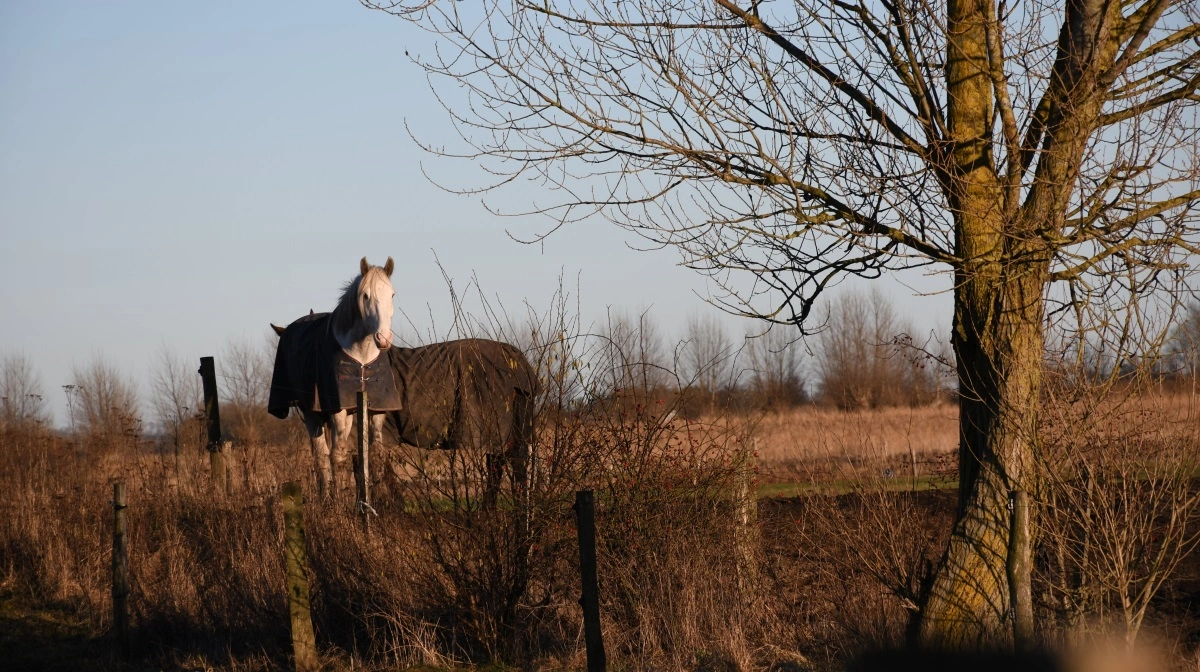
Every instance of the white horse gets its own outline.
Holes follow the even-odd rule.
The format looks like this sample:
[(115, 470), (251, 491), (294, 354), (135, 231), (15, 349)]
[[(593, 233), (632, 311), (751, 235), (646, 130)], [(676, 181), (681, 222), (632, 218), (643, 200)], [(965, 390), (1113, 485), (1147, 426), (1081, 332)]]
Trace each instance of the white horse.
[(360, 262), (360, 274), (344, 286), (342, 297), (332, 312), (308, 315), (293, 322), (286, 328), (271, 325), (280, 336), (267, 411), (285, 419), (291, 406), (299, 407), (308, 431), (314, 460), (319, 494), (324, 498), (337, 492), (341, 473), (347, 473), (354, 422), (352, 412), (356, 405), (356, 390), (368, 391), (371, 443), (378, 446), (383, 436), (384, 411), (399, 410), (399, 401), (393, 376), (386, 352), (392, 344), (391, 322), (394, 311), (394, 291), (390, 279), (395, 264), (390, 256), (383, 267), (370, 265), (365, 257)]

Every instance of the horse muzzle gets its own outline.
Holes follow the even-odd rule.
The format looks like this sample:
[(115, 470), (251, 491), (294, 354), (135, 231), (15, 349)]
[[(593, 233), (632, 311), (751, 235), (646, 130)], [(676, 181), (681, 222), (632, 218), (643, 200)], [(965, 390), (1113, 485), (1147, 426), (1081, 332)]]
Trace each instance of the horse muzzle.
[(386, 350), (390, 347), (392, 339), (390, 334), (387, 335), (377, 332), (374, 335), (374, 340), (377, 347), (382, 350)]

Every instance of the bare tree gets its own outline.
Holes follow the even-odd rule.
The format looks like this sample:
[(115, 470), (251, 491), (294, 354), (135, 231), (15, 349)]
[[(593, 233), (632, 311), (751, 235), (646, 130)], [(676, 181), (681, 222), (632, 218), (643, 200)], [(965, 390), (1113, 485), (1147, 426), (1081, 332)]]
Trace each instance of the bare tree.
[(222, 392), (222, 419), (228, 418), (227, 425), (240, 440), (250, 443), (260, 442), (264, 435), (264, 425), (270, 420), (265, 412), (273, 363), (271, 349), (264, 343), (257, 345), (244, 338), (229, 341), (223, 350), (218, 367)]
[(687, 383), (696, 387), (710, 409), (717, 406), (719, 392), (732, 385), (732, 361), (737, 352), (716, 315), (708, 313), (703, 315), (692, 314), (687, 321), (685, 341), (681, 351), (681, 372)]
[(821, 396), (842, 408), (857, 408), (878, 406), (886, 403), (898, 381), (900, 371), (888, 345), (896, 326), (896, 319), (890, 305), (876, 289), (866, 296), (854, 292), (841, 296), (831, 307), (827, 328), (819, 334), (820, 354), (818, 365), (821, 376)]
[(647, 311), (643, 311), (635, 319), (624, 313), (609, 313), (601, 337), (603, 344), (597, 364), (603, 370), (605, 382), (611, 387), (609, 391), (628, 390), (646, 392), (663, 388), (668, 382), (670, 369), (662, 339), (654, 322)]
[(1168, 344), (1169, 360), (1169, 372), (1188, 378), (1193, 386), (1200, 384), (1200, 301), (1192, 303), (1181, 321), (1173, 330)]
[(912, 339), (915, 329), (910, 322), (900, 319), (889, 301), (877, 288), (866, 293), (852, 292), (841, 296), (832, 305), (826, 327), (818, 336), (819, 354), (817, 365), (821, 382), (820, 395), (824, 401), (845, 409), (928, 403), (936, 397), (937, 382), (934, 369), (926, 364), (930, 358), (922, 349), (914, 346)]
[(152, 403), (159, 428), (170, 436), (174, 445), (178, 447), (182, 429), (187, 419), (201, 412), (201, 381), (194, 367), (189, 365), (163, 343), (158, 351), (151, 380)]
[(122, 375), (111, 362), (102, 355), (96, 354), (90, 363), (84, 366), (73, 365), (68, 392), (72, 395), (70, 407), (73, 427), (91, 439), (110, 442), (140, 431), (140, 412), (136, 382), (132, 378)]
[(536, 208), (557, 225), (595, 215), (681, 253), (684, 263), (708, 274), (728, 292), (718, 301), (735, 313), (803, 326), (822, 290), (847, 273), (873, 279), (893, 269), (937, 264), (953, 272), (953, 337), (960, 399), (959, 514), (943, 561), (921, 610), (922, 640), (963, 645), (1004, 637), (1008, 600), (1006, 577), (1008, 493), (1031, 480), (1046, 321), (1071, 319), (1086, 327), (1100, 314), (1144, 315), (1149, 301), (1175, 301), (1198, 245), (1200, 9), (1184, 0), (1037, 0), (1014, 7), (997, 0), (743, 2), (728, 0), (537, 2), (421, 0), (364, 3), (409, 18), (439, 38), (437, 51), (416, 61), (427, 70), (466, 146), (457, 154), (483, 163), (501, 186), (532, 179), (560, 198)]
[(747, 350), (749, 357), (749, 391), (757, 406), (768, 408), (784, 408), (800, 404), (807, 400), (807, 392), (804, 386), (800, 346), (797, 341), (797, 331), (775, 327), (762, 334), (747, 334)]
[(44, 390), (41, 379), (36, 373), (28, 356), (23, 353), (7, 353), (0, 360), (0, 426), (12, 426), (29, 423), (45, 423), (49, 421)]

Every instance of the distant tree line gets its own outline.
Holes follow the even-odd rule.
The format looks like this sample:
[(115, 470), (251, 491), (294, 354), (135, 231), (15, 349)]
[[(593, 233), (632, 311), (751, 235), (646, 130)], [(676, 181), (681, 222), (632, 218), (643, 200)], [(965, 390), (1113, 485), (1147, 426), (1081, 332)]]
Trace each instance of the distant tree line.
[(1167, 347), (1167, 355), (1164, 370), (1165, 375), (1175, 379), (1189, 381), (1193, 386), (1200, 381), (1200, 300), (1192, 302), (1184, 318), (1173, 331)]
[[(824, 327), (814, 336), (801, 340), (796, 332), (777, 326), (767, 331), (731, 336), (714, 313), (688, 319), (681, 339), (672, 350), (647, 311), (639, 315), (610, 314), (599, 334), (606, 344), (598, 365), (608, 368), (602, 379), (609, 381), (608, 389), (592, 391), (600, 397), (615, 390), (655, 397), (678, 394), (686, 396), (683, 408), (694, 415), (712, 410), (746, 411), (816, 405), (847, 410), (923, 405), (954, 399), (954, 362), (948, 339), (920, 333), (910, 319), (902, 318), (882, 292), (846, 292), (827, 306)], [(1200, 302), (1193, 302), (1180, 316), (1165, 342), (1141, 344), (1144, 357), (1119, 359), (1110, 353), (1128, 349), (1127, 345), (1116, 349), (1108, 340), (1074, 346), (1074, 355), (1056, 356), (1048, 347), (1046, 366), (1099, 380), (1149, 373), (1168, 388), (1190, 388), (1200, 384)]]
[[(159, 349), (146, 380), (140, 381), (122, 373), (112, 361), (98, 352), (85, 363), (72, 365), (68, 382), (61, 387), (67, 402), (66, 432), (89, 439), (94, 446), (126, 441), (144, 442), (147, 437), (163, 448), (177, 448), (182, 444), (204, 444), (203, 402), (198, 358), (188, 360), (164, 345)], [(289, 423), (279, 423), (265, 412), (274, 355), (274, 335), (256, 344), (248, 339), (232, 339), (215, 355), (223, 429), (227, 437), (243, 444), (277, 442), (289, 437)], [(18, 351), (0, 355), (0, 428), (29, 424), (48, 425), (50, 421), (48, 392), (27, 355)], [(149, 395), (143, 406), (143, 391)]]
[(1129, 334), (1140, 333), (1123, 324), (1110, 325), (1100, 324), (1073, 341), (1068, 338), (1066, 344), (1049, 350), (1047, 367), (1064, 379), (1092, 386), (1121, 385), (1150, 382), (1168, 390), (1198, 390), (1200, 385), (1200, 301), (1195, 300), (1185, 305), (1170, 329), (1158, 329), (1158, 340), (1143, 340)]
[(609, 315), (601, 330), (602, 354), (591, 363), (602, 368), (607, 389), (593, 390), (595, 396), (636, 391), (649, 397), (679, 394), (686, 396), (684, 407), (691, 414), (717, 409), (740, 411), (788, 408), (813, 403), (845, 410), (930, 404), (948, 396), (953, 365), (947, 344), (919, 336), (911, 322), (900, 319), (882, 293), (844, 293), (829, 306), (825, 326), (816, 336), (802, 341), (796, 331), (777, 326), (767, 331), (731, 336), (716, 315), (692, 316), (674, 349), (668, 347), (657, 325), (646, 312), (634, 317), (624, 314)]
[[(824, 329), (806, 340), (781, 327), (731, 337), (716, 314), (696, 315), (687, 320), (682, 337), (672, 346), (650, 314), (610, 313), (597, 331), (600, 344), (586, 364), (599, 387), (585, 391), (593, 398), (617, 394), (644, 397), (647, 403), (681, 394), (683, 411), (696, 415), (716, 410), (740, 412), (785, 409), (810, 404), (848, 410), (929, 404), (952, 398), (953, 362), (946, 341), (920, 336), (911, 321), (901, 318), (883, 294), (847, 292), (828, 306)], [(151, 418), (143, 419), (139, 385), (100, 353), (72, 369), (69, 382), (62, 387), (67, 399), (68, 431), (113, 442), (150, 436), (166, 447), (201, 441), (203, 405), (197, 362), (186, 359), (162, 346), (146, 383)], [(228, 341), (216, 357), (224, 434), (240, 443), (274, 443), (291, 439), (295, 429), (270, 417), (265, 411), (276, 342), (272, 334), (258, 343), (242, 338)], [(1165, 343), (1155, 345), (1151, 363), (1110, 357), (1101, 345), (1076, 345), (1075, 357), (1082, 365), (1071, 369), (1091, 378), (1119, 380), (1125, 372), (1149, 372), (1169, 387), (1190, 388), (1200, 384), (1200, 302), (1193, 302), (1177, 321)], [(27, 354), (11, 352), (0, 355), (0, 428), (26, 423), (49, 424), (48, 393)]]

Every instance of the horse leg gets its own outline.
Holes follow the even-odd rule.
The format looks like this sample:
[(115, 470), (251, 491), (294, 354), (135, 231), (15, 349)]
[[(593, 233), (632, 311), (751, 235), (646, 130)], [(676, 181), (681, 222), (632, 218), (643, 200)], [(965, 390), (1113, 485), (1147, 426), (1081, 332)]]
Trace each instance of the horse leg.
[(331, 488), (335, 493), (344, 486), (340, 485), (343, 481), (342, 476), (350, 471), (348, 466), (350, 455), (350, 448), (354, 443), (351, 436), (354, 426), (353, 417), (344, 410), (340, 410), (330, 415), (333, 438), (330, 464), (334, 476), (331, 482)]
[(318, 495), (321, 499), (329, 496), (332, 476), (330, 469), (330, 449), (325, 437), (325, 418), (319, 413), (304, 413), (303, 418), (309, 437), (314, 463), (317, 485)]
[(486, 453), (485, 458), (486, 484), (483, 501), (483, 505), (485, 509), (491, 509), (495, 507), (502, 479), (505, 460), (505, 456), (501, 454)]
[(535, 450), (533, 416), (533, 397), (517, 391), (512, 400), (512, 421), (507, 458), (512, 468), (512, 477), (516, 500), (519, 536), (516, 571), (520, 585), (526, 585), (528, 581), (532, 546), (532, 523), (533, 513), (532, 488), (533, 454)]
[(386, 419), (386, 413), (378, 412), (369, 415), (370, 429), (370, 445), (373, 450), (378, 447), (381, 454), (384, 438), (383, 430)]
[(531, 531), (532, 511), (530, 473), (530, 444), (524, 441), (524, 437), (517, 435), (511, 438), (510, 448), (505, 456), (505, 460), (511, 467), (511, 477), (518, 517), (518, 523), (521, 536), (521, 557), (527, 559), (528, 553), (529, 536)]
[[(389, 467), (395, 467), (391, 463), (395, 457), (384, 448), (384, 426), (386, 419), (386, 413), (382, 412), (368, 414), (370, 435), (369, 433), (370, 462), (374, 467), (374, 472), (378, 475), (378, 479), (371, 481), (372, 485), (383, 482), (384, 477), (389, 473)], [(370, 479), (370, 473), (366, 476)]]
[(527, 503), (528, 493), (531, 486), (531, 468), (534, 457), (533, 453), (535, 444), (534, 429), (534, 399), (530, 396), (518, 391), (512, 401), (513, 405), (512, 424), (508, 457), (513, 469), (514, 485), (523, 503)]
[(490, 434), (489, 438), (496, 439), (502, 437), (507, 433), (507, 448), (500, 454), (487, 453), (486, 457), (487, 487), (485, 492), (484, 503), (486, 507), (494, 506), (503, 476), (504, 467), (509, 465), (516, 503), (522, 512), (522, 517), (528, 514), (529, 505), (530, 471), (531, 451), (533, 442), (532, 407), (532, 399), (518, 392), (513, 399), (511, 423), (506, 432), (497, 427)]
[(518, 439), (513, 444), (507, 455), (505, 460), (512, 468), (513, 487), (520, 499), (524, 501), (529, 485), (529, 467), (530, 457), (528, 445)]

